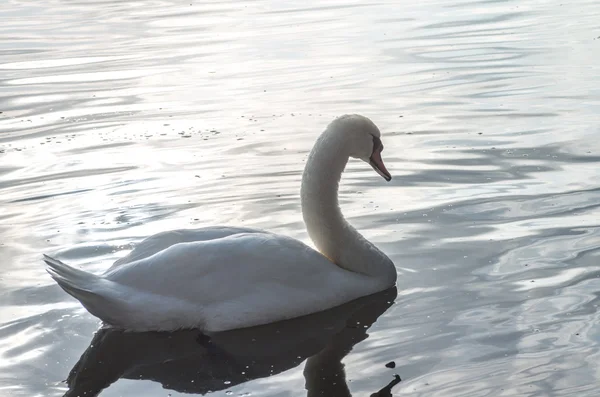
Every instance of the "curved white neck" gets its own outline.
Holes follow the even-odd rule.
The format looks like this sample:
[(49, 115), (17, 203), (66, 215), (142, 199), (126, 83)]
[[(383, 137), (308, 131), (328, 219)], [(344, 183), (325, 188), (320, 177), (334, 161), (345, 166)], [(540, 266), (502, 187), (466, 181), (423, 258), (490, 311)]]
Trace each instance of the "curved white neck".
[(318, 139), (307, 160), (302, 179), (301, 192), (301, 200), (303, 217), (309, 235), (320, 252), (340, 267), (350, 271), (374, 277), (391, 287), (396, 280), (396, 270), (392, 261), (376, 247), (366, 239), (344, 219), (338, 203), (338, 188), (342, 173), (349, 159), (348, 151), (341, 136), (339, 131), (326, 130)]

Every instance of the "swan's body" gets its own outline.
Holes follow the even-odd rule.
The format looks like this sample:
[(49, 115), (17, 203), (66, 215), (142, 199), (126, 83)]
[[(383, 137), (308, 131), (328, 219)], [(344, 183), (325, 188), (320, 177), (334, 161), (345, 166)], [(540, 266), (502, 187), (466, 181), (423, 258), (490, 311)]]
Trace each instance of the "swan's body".
[(119, 260), (101, 276), (76, 269), (49, 257), (45, 257), (49, 273), (67, 293), (78, 299), (91, 313), (111, 325), (135, 331), (199, 328), (207, 332), (213, 332), (259, 325), (318, 312), (391, 287), (396, 282), (396, 271), (392, 261), (345, 221), (338, 206), (337, 195), (338, 183), (349, 157), (357, 157), (369, 162), (387, 180), (391, 179), (381, 160), (380, 153), (383, 148), (379, 139), (379, 130), (370, 120), (361, 116), (344, 116), (331, 123), (317, 141), (310, 155), (303, 175), (301, 192), (303, 215), (309, 233), (320, 252), (314, 250), (298, 240), (256, 229), (224, 227), (214, 227), (192, 230), (179, 230), (157, 234), (143, 241), (127, 256)]

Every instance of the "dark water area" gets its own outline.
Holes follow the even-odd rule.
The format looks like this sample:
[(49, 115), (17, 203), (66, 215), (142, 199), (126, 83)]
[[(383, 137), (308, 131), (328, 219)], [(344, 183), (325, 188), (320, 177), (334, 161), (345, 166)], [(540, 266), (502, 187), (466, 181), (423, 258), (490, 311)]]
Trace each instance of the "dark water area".
[[(600, 3), (595, 1), (561, 2), (478, 1), (366, 2), (343, 0), (324, 3), (287, 1), (184, 2), (161, 1), (109, 2), (60, 1), (9, 1), (0, 8), (0, 334), (0, 396), (56, 396), (101, 391), (101, 396), (178, 396), (211, 392), (217, 396), (369, 396), (385, 388), (397, 373), (403, 380), (392, 388), (392, 396), (596, 396), (600, 377), (600, 65)], [(372, 118), (381, 129), (385, 146), (384, 159), (394, 179), (388, 184), (361, 163), (351, 161), (341, 183), (340, 200), (345, 217), (392, 259), (398, 269), (397, 296), (369, 297), (327, 314), (219, 337), (204, 338), (197, 332), (130, 334), (106, 330), (47, 276), (41, 257), (45, 252), (86, 270), (101, 273), (145, 237), (164, 230), (219, 225), (259, 227), (309, 242), (300, 213), (299, 188), (302, 169), (315, 138), (335, 116), (357, 112)]]

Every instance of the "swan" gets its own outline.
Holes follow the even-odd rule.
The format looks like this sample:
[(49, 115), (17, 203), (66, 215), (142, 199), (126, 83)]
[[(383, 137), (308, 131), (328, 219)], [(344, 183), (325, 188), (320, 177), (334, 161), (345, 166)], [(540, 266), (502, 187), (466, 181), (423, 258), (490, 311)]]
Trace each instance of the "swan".
[(308, 233), (318, 251), (295, 239), (257, 229), (223, 226), (163, 232), (145, 239), (126, 256), (118, 260), (103, 275), (96, 275), (70, 266), (44, 254), (48, 273), (64, 291), (78, 300), (92, 314), (109, 326), (130, 331), (170, 331), (195, 328), (207, 333), (250, 327), (298, 317), (332, 308), (358, 298), (382, 291), (395, 285), (397, 274), (394, 263), (346, 221), (338, 205), (338, 187), (341, 176), (350, 157), (365, 161), (388, 182), (392, 178), (381, 158), (383, 146), (379, 129), (369, 118), (359, 115), (344, 115), (332, 121), (318, 138), (308, 157), (302, 177), (300, 197), (303, 217)]

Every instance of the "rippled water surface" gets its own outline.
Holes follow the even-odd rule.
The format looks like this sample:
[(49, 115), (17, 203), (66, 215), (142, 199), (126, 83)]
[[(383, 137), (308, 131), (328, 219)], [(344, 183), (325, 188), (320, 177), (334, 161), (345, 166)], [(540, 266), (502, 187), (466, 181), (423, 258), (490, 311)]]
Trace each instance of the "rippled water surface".
[[(37, 1), (8, 0), (0, 9), (0, 390), (2, 396), (60, 396), (68, 389), (63, 381), (81, 357), (89, 366), (108, 361), (108, 368), (134, 366), (135, 360), (180, 363), (170, 369), (159, 364), (149, 375), (138, 368), (106, 377), (102, 396), (173, 396), (214, 390), (214, 395), (288, 396), (327, 395), (367, 396), (386, 386), (397, 372), (403, 381), (392, 389), (396, 396), (596, 396), (600, 379), (600, 62), (600, 5), (597, 1), (437, 0), (419, 2), (303, 1)], [(389, 295), (360, 324), (371, 328), (347, 327), (318, 356), (309, 348), (291, 353), (289, 363), (261, 348), (238, 359), (226, 367), (194, 358), (198, 335), (95, 335), (110, 347), (85, 353), (100, 323), (57, 287), (45, 272), (40, 254), (48, 253), (87, 270), (101, 272), (145, 237), (162, 230), (222, 224), (260, 227), (308, 241), (300, 213), (298, 193), (302, 167), (315, 138), (329, 121), (342, 113), (362, 113), (372, 118), (384, 133), (384, 157), (394, 179), (387, 184), (367, 166), (351, 161), (342, 182), (341, 201), (346, 217), (395, 261), (399, 274), (396, 302), (386, 311)], [(239, 366), (257, 354), (266, 356), (266, 370), (246, 374)], [(287, 347), (298, 332), (308, 326), (302, 322), (281, 341)]]

